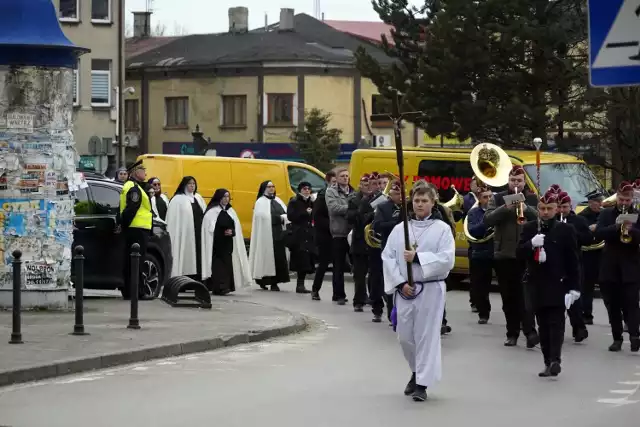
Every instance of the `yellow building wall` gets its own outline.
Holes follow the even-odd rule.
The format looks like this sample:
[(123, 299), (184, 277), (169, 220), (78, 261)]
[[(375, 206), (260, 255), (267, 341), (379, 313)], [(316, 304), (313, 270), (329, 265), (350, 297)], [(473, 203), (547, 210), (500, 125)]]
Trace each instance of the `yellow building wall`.
[[(162, 142), (192, 142), (192, 132), (198, 124), (205, 137), (209, 137), (214, 141), (239, 142), (247, 142), (256, 137), (257, 133), (257, 119), (259, 111), (259, 101), (257, 93), (257, 77), (220, 77), (214, 78), (151, 80), (149, 84), (149, 153), (162, 153)], [(247, 113), (246, 128), (229, 130), (220, 128), (221, 119), (222, 95), (247, 95)], [(166, 97), (189, 97), (188, 125), (186, 129), (165, 129), (165, 101)]]
[(327, 113), (331, 113), (330, 127), (342, 130), (342, 143), (353, 143), (359, 141), (354, 141), (354, 104), (353, 100), (354, 92), (354, 81), (352, 77), (316, 76), (305, 76), (304, 80), (305, 84), (305, 103), (304, 107), (306, 112), (314, 108), (320, 109)]
[[(372, 81), (366, 78), (362, 78), (361, 83), (361, 96), (364, 101), (365, 107), (362, 111), (362, 123), (361, 127), (363, 136), (370, 140), (369, 128), (376, 135), (389, 135), (393, 138), (393, 129), (390, 127), (374, 127), (370, 120), (372, 112), (372, 96), (379, 94), (378, 88)], [(414, 125), (408, 122), (404, 122), (402, 132), (403, 146), (412, 146), (421, 145), (424, 133), (422, 129), (418, 129), (417, 141), (414, 137)]]
[[(298, 80), (297, 76), (287, 76), (269, 75), (264, 77), (264, 111), (263, 122), (264, 126), (263, 133), (263, 142), (281, 142), (286, 143), (291, 142), (291, 133), (296, 130), (297, 126), (296, 118), (303, 113), (302, 108), (298, 102)], [(290, 127), (284, 127), (280, 126), (274, 127), (267, 125), (268, 112), (267, 107), (267, 97), (269, 93), (274, 94), (294, 94), (293, 108), (297, 112), (294, 112), (294, 124)]]

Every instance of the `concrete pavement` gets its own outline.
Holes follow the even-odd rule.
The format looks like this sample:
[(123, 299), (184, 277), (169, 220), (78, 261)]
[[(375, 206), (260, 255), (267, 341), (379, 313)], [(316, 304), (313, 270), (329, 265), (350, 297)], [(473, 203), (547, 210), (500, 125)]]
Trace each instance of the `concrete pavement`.
[[(543, 380), (536, 376), (543, 366), (539, 350), (525, 350), (523, 339), (516, 348), (503, 348), (504, 322), (498, 295), (492, 295), (494, 311), (489, 325), (476, 325), (476, 316), (468, 310), (468, 293), (449, 292), (446, 310), (454, 332), (443, 340), (444, 376), (442, 383), (430, 390), (428, 402), (417, 404), (401, 394), (409, 374), (394, 335), (386, 323), (373, 324), (370, 313), (354, 313), (350, 306), (338, 306), (330, 302), (330, 284), (325, 282), (321, 302), (312, 302), (308, 296), (293, 293), (294, 283), (282, 286), (283, 292), (258, 291), (234, 297), (301, 312), (311, 317), (311, 328), (304, 333), (217, 351), (148, 362), (86, 374), (0, 389), (0, 425), (39, 427), (114, 426), (208, 426), (214, 423), (228, 427), (260, 424), (265, 427), (332, 426), (446, 425), (450, 426), (489, 425), (496, 427), (565, 427), (569, 425), (600, 427), (604, 425), (635, 426), (640, 418), (640, 355), (629, 353), (627, 342), (622, 353), (611, 354), (606, 349), (611, 339), (601, 301), (596, 306), (596, 321), (586, 345), (571, 344), (569, 328), (564, 352), (563, 374), (556, 380)], [(350, 297), (354, 290), (348, 285)]]
[(85, 302), (85, 330), (91, 334), (83, 337), (68, 334), (73, 330), (74, 312), (22, 312), (22, 329), (24, 344), (16, 345), (7, 344), (11, 333), (11, 312), (0, 312), (0, 386), (154, 359), (210, 350), (232, 345), (258, 341), (284, 334), (298, 332), (306, 327), (306, 322), (301, 316), (272, 307), (266, 307), (250, 301), (235, 301), (228, 298), (213, 298), (211, 311), (192, 308), (173, 308), (160, 301), (141, 301), (139, 306), (140, 330), (127, 329), (130, 303), (126, 301), (113, 299), (89, 300)]

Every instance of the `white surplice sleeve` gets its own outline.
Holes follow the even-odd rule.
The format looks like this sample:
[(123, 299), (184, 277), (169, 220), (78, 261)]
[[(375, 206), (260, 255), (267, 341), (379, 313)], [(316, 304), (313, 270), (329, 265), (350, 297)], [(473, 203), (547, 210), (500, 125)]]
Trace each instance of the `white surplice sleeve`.
[(398, 224), (393, 229), (388, 239), (382, 254), (383, 271), (385, 288), (385, 293), (389, 294), (393, 294), (397, 286), (407, 281), (400, 266), (404, 261), (404, 252), (399, 252), (399, 248), (404, 248), (402, 230), (402, 224)]
[(453, 269), (455, 261), (455, 242), (452, 235), (451, 230), (444, 222), (438, 222), (440, 230), (441, 228), (440, 236), (435, 243), (428, 246), (435, 250), (427, 252), (417, 252), (418, 259), (423, 275), (425, 279), (433, 279), (447, 276), (449, 272)]

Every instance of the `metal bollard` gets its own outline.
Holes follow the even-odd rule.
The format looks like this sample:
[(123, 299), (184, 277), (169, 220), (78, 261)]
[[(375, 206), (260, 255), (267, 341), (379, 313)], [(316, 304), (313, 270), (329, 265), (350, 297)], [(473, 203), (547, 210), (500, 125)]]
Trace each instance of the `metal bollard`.
[(139, 270), (140, 250), (140, 246), (138, 243), (134, 243), (131, 247), (130, 274), (131, 274), (130, 283), (131, 306), (129, 323), (127, 328), (132, 329), (141, 329), (138, 318), (139, 286)]
[(83, 315), (84, 289), (84, 247), (80, 245), (75, 248), (74, 264), (75, 272), (75, 320), (74, 329), (71, 335), (90, 335), (85, 330), (84, 326)]
[(21, 258), (22, 254), (20, 250), (15, 250), (13, 253), (13, 286), (12, 329), (11, 338), (9, 342), (11, 344), (23, 344), (21, 329), (21, 265), (22, 263)]

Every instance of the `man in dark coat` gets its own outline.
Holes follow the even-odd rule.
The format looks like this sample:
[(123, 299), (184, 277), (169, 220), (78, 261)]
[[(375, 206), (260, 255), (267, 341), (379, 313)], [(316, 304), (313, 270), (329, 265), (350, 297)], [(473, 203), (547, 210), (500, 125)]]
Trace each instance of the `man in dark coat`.
[(586, 325), (593, 325), (593, 297), (595, 285), (598, 281), (599, 276), (602, 252), (602, 248), (589, 250), (585, 250), (585, 246), (593, 246), (599, 244), (603, 240), (597, 240), (594, 234), (602, 206), (603, 194), (596, 190), (587, 195), (588, 205), (578, 216), (585, 218), (591, 234), (591, 240), (588, 244), (583, 246), (582, 261), (582, 269), (583, 283), (581, 301), (583, 313), (583, 317)]
[[(319, 291), (320, 291), (324, 277), (332, 258), (332, 238), (330, 230), (330, 223), (328, 210), (325, 198), (326, 189), (322, 189), (317, 194), (316, 200), (314, 202), (312, 213), (312, 220), (315, 232), (315, 242), (318, 254), (318, 265), (315, 275), (311, 295), (313, 300), (320, 301)], [(334, 171), (326, 173), (325, 180), (328, 187), (336, 183), (336, 175)]]
[(359, 190), (349, 195), (348, 199), (347, 220), (352, 228), (352, 234), (350, 248), (353, 265), (353, 275), (355, 292), (353, 301), (354, 311), (362, 313), (367, 300), (367, 283), (366, 278), (369, 267), (369, 254), (368, 247), (365, 241), (365, 234), (364, 229), (373, 215), (373, 210), (367, 199), (370, 193), (369, 188), (370, 175), (366, 174), (361, 177), (360, 182)]
[[(571, 197), (565, 192), (558, 193), (558, 210), (557, 219), (574, 227), (576, 233), (578, 248), (589, 245), (593, 239), (592, 233), (589, 229), (586, 218), (576, 215), (572, 208)], [(571, 306), (568, 312), (573, 332), (574, 341), (577, 343), (584, 341), (588, 336), (588, 331), (582, 313), (582, 297)], [(580, 273), (580, 291), (582, 292), (583, 277)], [(581, 259), (582, 251), (579, 249), (579, 260)]]
[(601, 211), (595, 233), (595, 238), (605, 241), (600, 268), (599, 282), (602, 295), (606, 305), (614, 341), (608, 350), (616, 352), (621, 350), (623, 341), (623, 313), (627, 322), (631, 351), (636, 352), (640, 351), (640, 335), (639, 324), (640, 310), (639, 305), (640, 283), (640, 224), (637, 220), (634, 224), (626, 217), (619, 218), (622, 213), (631, 214), (638, 214), (632, 205), (634, 196), (633, 185), (625, 180), (618, 188), (616, 206)]
[(306, 294), (312, 292), (305, 288), (305, 276), (314, 272), (314, 260), (317, 253), (316, 250), (312, 220), (313, 201), (311, 199), (311, 184), (307, 182), (300, 182), (298, 186), (298, 194), (292, 198), (288, 205), (287, 216), (291, 224), (291, 233), (289, 237), (288, 247), (290, 248), (290, 271), (297, 271), (297, 280), (296, 293)]
[[(500, 290), (507, 327), (507, 337), (504, 346), (516, 346), (521, 330), (525, 333), (527, 348), (534, 348), (539, 342), (539, 338), (536, 332), (534, 316), (527, 308), (522, 281), (526, 264), (515, 256), (519, 241), (522, 227), (518, 222), (517, 204), (506, 205), (504, 198), (507, 194), (523, 193), (525, 189), (525, 172), (522, 166), (514, 165), (509, 175), (508, 190), (495, 194), (491, 200), (484, 218), (485, 225), (494, 228), (494, 265)], [(535, 208), (537, 201), (535, 195), (527, 197), (523, 214), (526, 220), (534, 220), (537, 215)]]
[(526, 262), (528, 274), (527, 291), (539, 325), (540, 344), (544, 359), (545, 369), (537, 375), (541, 377), (557, 376), (561, 371), (561, 353), (565, 329), (565, 311), (580, 298), (579, 285), (579, 275), (578, 248), (575, 228), (556, 219), (557, 206), (557, 194), (549, 190), (540, 200), (538, 208), (541, 224), (541, 228), (539, 232), (537, 220), (528, 221), (524, 226), (517, 250), (518, 258)]

